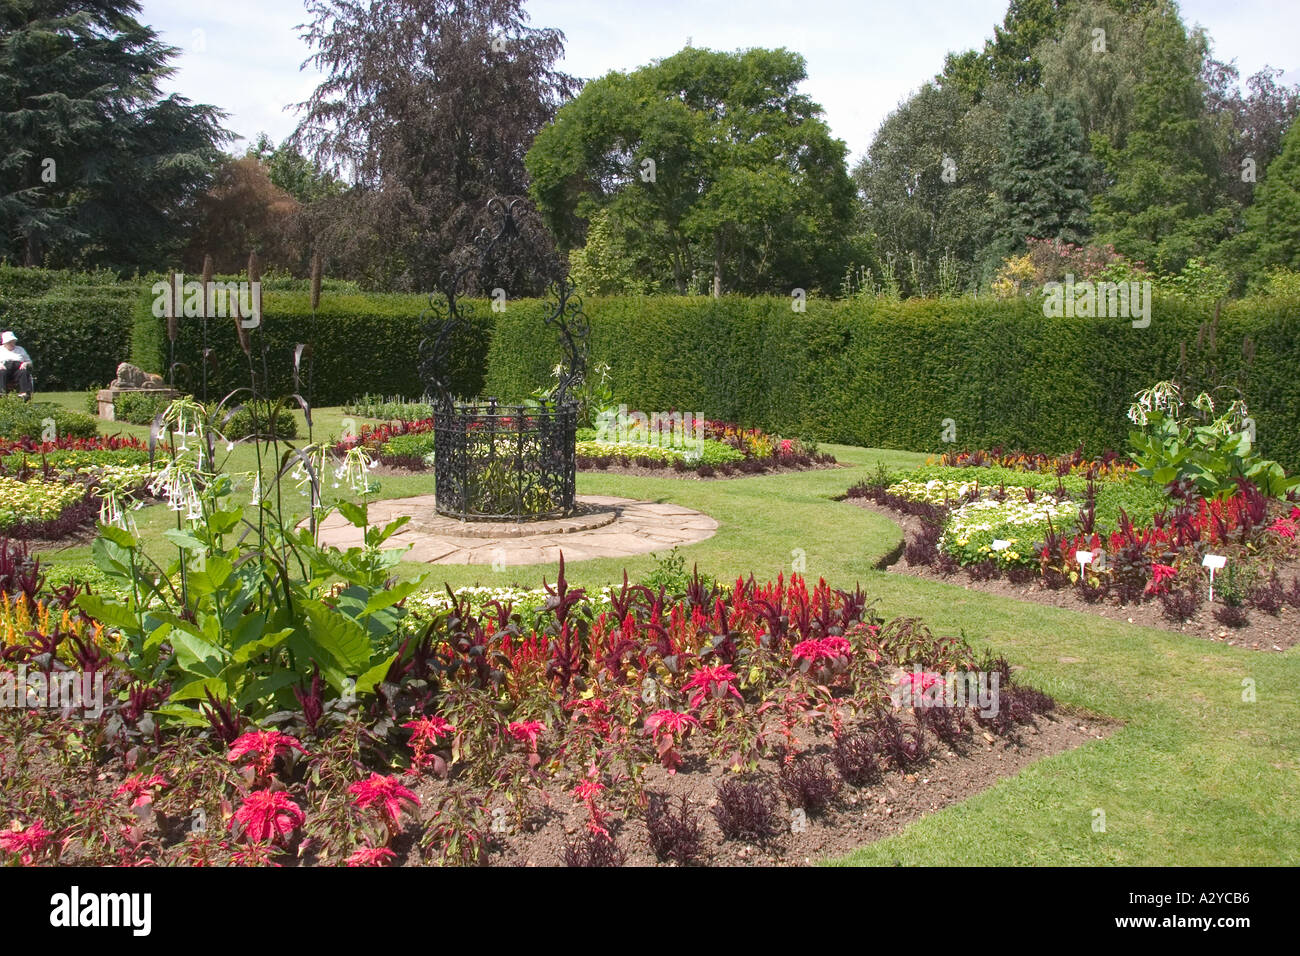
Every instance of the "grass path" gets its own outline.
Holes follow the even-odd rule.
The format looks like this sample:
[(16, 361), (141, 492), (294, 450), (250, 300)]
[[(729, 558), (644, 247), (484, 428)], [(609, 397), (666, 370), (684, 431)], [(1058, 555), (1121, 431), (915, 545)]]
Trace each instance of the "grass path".
[[(893, 522), (833, 499), (883, 461), (889, 467), (920, 463), (924, 456), (903, 452), (825, 446), (846, 464), (844, 468), (712, 482), (581, 474), (578, 492), (666, 500), (704, 511), (721, 521), (718, 535), (681, 550), (687, 561), (722, 579), (752, 572), (760, 579), (790, 572), (797, 548), (805, 552), (808, 575), (847, 588), (859, 582), (886, 615), (920, 616), (941, 633), (962, 633), (978, 647), (989, 646), (1025, 668), (1024, 678), (1069, 705), (1125, 722), (1111, 738), (1038, 762), (982, 794), (915, 822), (902, 832), (834, 862), (845, 864), (999, 864), (1250, 865), (1300, 863), (1300, 644), (1283, 654), (1250, 651), (1113, 620), (966, 590), (962, 586), (874, 571), (873, 564), (899, 542), (902, 533)], [(437, 567), (429, 583), (538, 585), (543, 575), (554, 580), (554, 565), (494, 572), (484, 567)], [(618, 582), (625, 567), (633, 579), (654, 567), (655, 555), (623, 560), (598, 560), (569, 565), (570, 579), (589, 587)], [(432, 478), (384, 479), (382, 498), (430, 493)], [(152, 538), (171, 525), (175, 516), (156, 506), (141, 513), (141, 527)], [(342, 417), (339, 409), (324, 409), (316, 417), (320, 431), (338, 433)], [(53, 563), (86, 561), (89, 549), (81, 546), (44, 556)], [(238, 449), (230, 468), (252, 468), (252, 450)], [(1243, 702), (1244, 682), (1253, 682), (1256, 702)], [(1105, 832), (1093, 830), (1098, 810), (1105, 813)], [(135, 426), (112, 426), (109, 430), (146, 434)], [(80, 396), (56, 396), (74, 408)], [(404, 565), (413, 575), (429, 568)]]

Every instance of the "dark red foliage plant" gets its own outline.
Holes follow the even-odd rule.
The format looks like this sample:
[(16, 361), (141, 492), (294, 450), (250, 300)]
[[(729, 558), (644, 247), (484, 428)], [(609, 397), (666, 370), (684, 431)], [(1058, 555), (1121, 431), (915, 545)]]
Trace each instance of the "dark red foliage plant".
[(692, 864), (698, 859), (702, 844), (702, 824), (698, 813), (690, 803), (685, 795), (680, 795), (675, 801), (661, 792), (649, 792), (645, 818), (648, 840), (652, 849), (661, 862), (672, 862), (684, 866)]
[(711, 809), (720, 830), (726, 838), (760, 844), (780, 832), (778, 797), (770, 782), (764, 779), (751, 780), (730, 778), (717, 787), (717, 804)]

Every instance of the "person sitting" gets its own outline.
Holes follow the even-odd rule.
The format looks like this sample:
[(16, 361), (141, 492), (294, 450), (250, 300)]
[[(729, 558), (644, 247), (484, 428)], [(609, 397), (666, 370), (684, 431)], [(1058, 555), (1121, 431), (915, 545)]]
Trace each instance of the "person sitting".
[(7, 393), (12, 381), (20, 397), (25, 401), (30, 401), (34, 390), (32, 374), (32, 360), (27, 351), (18, 344), (17, 336), (11, 331), (5, 331), (0, 337), (0, 395)]

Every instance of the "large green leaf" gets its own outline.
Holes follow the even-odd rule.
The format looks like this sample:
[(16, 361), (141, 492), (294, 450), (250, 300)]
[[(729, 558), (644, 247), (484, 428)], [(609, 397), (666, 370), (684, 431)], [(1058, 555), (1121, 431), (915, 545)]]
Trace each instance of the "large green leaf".
[(125, 605), (105, 600), (101, 595), (83, 594), (77, 597), (76, 603), (79, 608), (104, 625), (132, 633), (139, 632), (140, 624), (133, 612)]
[(355, 675), (368, 667), (372, 651), (365, 629), (357, 622), (334, 610), (329, 609), (319, 602), (310, 600), (300, 602), (300, 607), (307, 615), (308, 632), (311, 642), (330, 656), (340, 670), (349, 675)]
[(216, 676), (220, 674), (226, 654), (221, 648), (193, 634), (179, 628), (173, 628), (168, 639), (175, 651), (177, 665), (187, 672), (202, 676)]

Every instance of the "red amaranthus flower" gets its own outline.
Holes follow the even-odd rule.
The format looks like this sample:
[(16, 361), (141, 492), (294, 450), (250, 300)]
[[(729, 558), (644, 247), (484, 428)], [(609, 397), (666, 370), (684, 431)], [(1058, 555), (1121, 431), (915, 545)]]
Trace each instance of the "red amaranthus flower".
[(18, 855), (21, 865), (31, 865), (39, 855), (47, 849), (55, 833), (46, 829), (42, 821), (38, 819), (26, 826), (14, 819), (7, 830), (0, 830), (0, 849)]
[(395, 853), (386, 847), (360, 847), (350, 855), (346, 861), (347, 867), (383, 866), (387, 860), (396, 858)]
[(793, 661), (806, 660), (814, 665), (821, 661), (832, 662), (850, 657), (852, 653), (852, 646), (847, 639), (837, 636), (831, 636), (823, 638), (806, 640), (793, 647), (792, 656)]
[(305, 818), (301, 808), (282, 791), (265, 789), (251, 792), (233, 816), (232, 825), (237, 822), (243, 824), (245, 837), (253, 843), (281, 842), (302, 824)]
[(531, 751), (536, 751), (538, 739), (545, 730), (545, 725), (539, 721), (529, 721), (525, 722), (511, 722), (507, 729), (509, 734), (517, 741), (527, 743)]
[(1175, 578), (1177, 573), (1174, 567), (1167, 565), (1157, 563), (1153, 565), (1153, 575), (1145, 590), (1148, 595), (1157, 595), (1166, 593), (1168, 589), (1168, 582)]
[(1278, 533), (1282, 537), (1293, 540), (1297, 538), (1297, 527), (1295, 518), (1278, 518), (1269, 526), (1268, 530)]
[(408, 744), (412, 750), (415, 766), (423, 767), (436, 761), (436, 755), (430, 753), (440, 738), (455, 734), (455, 727), (441, 716), (426, 716), (402, 725), (403, 727), (412, 731)]
[(274, 730), (247, 732), (234, 741), (226, 758), (232, 762), (237, 762), (249, 756), (254, 758), (255, 771), (259, 777), (268, 777), (276, 757), (289, 753), (293, 748), (304, 754), (307, 753), (296, 738)]
[(362, 809), (377, 806), (381, 816), (390, 828), (395, 828), (403, 809), (412, 810), (420, 805), (420, 799), (415, 793), (402, 785), (395, 775), (383, 776), (373, 772), (367, 780), (355, 782), (348, 787), (348, 791), (354, 795), (356, 805)]
[(586, 779), (575, 788), (574, 796), (583, 802), (589, 814), (588, 827), (592, 832), (608, 837), (608, 831), (603, 825), (603, 816), (596, 804), (596, 798), (606, 787), (596, 779)]
[(146, 778), (141, 774), (128, 776), (121, 785), (114, 791), (113, 796), (129, 795), (132, 799), (130, 806), (133, 809), (151, 804), (154, 789), (164, 788), (169, 785), (164, 778), (158, 775), (153, 775)]
[(739, 679), (731, 670), (729, 665), (701, 666), (683, 686), (682, 692), (697, 691), (689, 706), (696, 710), (708, 696), (720, 698), (729, 693), (743, 703), (743, 699), (734, 684)]
[(684, 714), (661, 708), (645, 720), (645, 731), (652, 735), (660, 761), (669, 774), (674, 774), (682, 759), (676, 748), (679, 743), (692, 729), (700, 726), (699, 720), (688, 714)]

